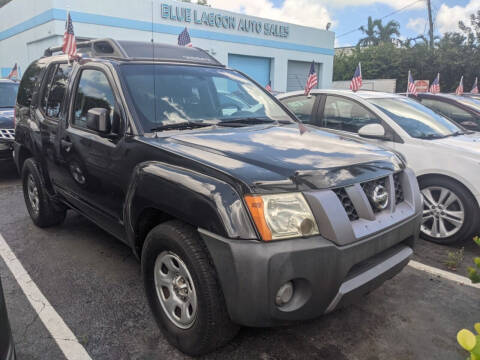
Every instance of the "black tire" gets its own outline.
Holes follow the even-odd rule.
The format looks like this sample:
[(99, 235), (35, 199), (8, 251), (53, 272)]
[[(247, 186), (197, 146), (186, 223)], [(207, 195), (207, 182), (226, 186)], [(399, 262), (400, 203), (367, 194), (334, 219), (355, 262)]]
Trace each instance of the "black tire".
[[(207, 249), (194, 228), (179, 221), (173, 220), (161, 224), (152, 229), (147, 236), (142, 251), (141, 264), (145, 290), (149, 304), (157, 323), (169, 342), (184, 353), (192, 356), (196, 356), (208, 353), (226, 344), (237, 334), (239, 327), (230, 320), (226, 307), (221, 287)], [(174, 252), (187, 267), (193, 281), (197, 295), (197, 310), (194, 322), (188, 329), (183, 329), (174, 324), (168, 317), (162, 307), (156, 291), (154, 276), (154, 267), (157, 256), (165, 251)]]
[[(451, 236), (445, 237), (433, 237), (427, 234), (422, 230), (419, 235), (425, 240), (446, 245), (462, 241), (471, 239), (478, 230), (477, 221), (480, 212), (477, 201), (464, 185), (454, 180), (445, 177), (433, 176), (419, 179), (419, 184), (421, 191), (428, 187), (440, 187), (448, 189), (455, 194), (462, 203), (465, 215), (463, 224), (459, 230)], [(426, 201), (424, 201), (426, 207), (428, 205)]]
[[(44, 182), (37, 164), (33, 158), (29, 158), (24, 162), (21, 175), (23, 188), (24, 197), (27, 209), (31, 218), (35, 225), (42, 228), (57, 225), (64, 221), (66, 214), (66, 209), (61, 205), (54, 205), (48, 195)], [(34, 210), (33, 206), (28, 194), (28, 183), (30, 175), (31, 176), (38, 192), (38, 210)]]

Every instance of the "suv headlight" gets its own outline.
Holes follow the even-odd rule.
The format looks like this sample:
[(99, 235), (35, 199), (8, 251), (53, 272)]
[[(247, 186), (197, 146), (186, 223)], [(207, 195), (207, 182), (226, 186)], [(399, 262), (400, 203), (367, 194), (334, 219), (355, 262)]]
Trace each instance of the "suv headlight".
[(286, 193), (288, 194), (264, 195), (249, 195), (245, 196), (245, 200), (256, 226), (261, 236), (262, 240), (267, 241), (314, 235), (319, 234), (317, 225), (311, 210), (304, 197), (301, 193)]

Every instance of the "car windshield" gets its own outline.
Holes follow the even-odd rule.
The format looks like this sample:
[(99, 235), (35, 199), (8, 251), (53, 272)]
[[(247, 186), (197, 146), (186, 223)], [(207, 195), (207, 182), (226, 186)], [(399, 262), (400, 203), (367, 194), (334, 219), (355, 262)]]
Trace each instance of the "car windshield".
[(174, 128), (178, 125), (185, 124), (200, 126), (204, 125), (240, 122), (254, 122), (293, 121), (277, 102), (270, 97), (264, 90), (240, 74), (232, 70), (197, 66), (154, 64), (123, 64), (121, 68), (121, 73), (139, 119), (145, 131), (153, 131), (160, 128)]
[(464, 131), (446, 118), (421, 104), (411, 99), (398, 97), (399, 98), (376, 98), (368, 99), (368, 101), (377, 107), (386, 114), (411, 136), (415, 138), (430, 139), (441, 138), (460, 134)]
[(0, 108), (10, 107), (14, 107), (15, 106), (18, 89), (19, 84), (15, 83), (5, 82), (0, 82)]

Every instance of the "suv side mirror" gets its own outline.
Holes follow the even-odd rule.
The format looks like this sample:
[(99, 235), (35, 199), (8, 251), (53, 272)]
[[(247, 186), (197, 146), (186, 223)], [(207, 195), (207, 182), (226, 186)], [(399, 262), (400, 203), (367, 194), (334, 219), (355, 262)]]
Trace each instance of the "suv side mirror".
[(367, 138), (376, 139), (386, 140), (387, 138), (385, 135), (385, 131), (384, 127), (380, 124), (367, 124), (360, 128), (358, 131), (359, 136)]
[(92, 108), (88, 110), (87, 117), (87, 128), (94, 131), (98, 132), (102, 134), (109, 134), (111, 131), (111, 121), (108, 109), (102, 108)]

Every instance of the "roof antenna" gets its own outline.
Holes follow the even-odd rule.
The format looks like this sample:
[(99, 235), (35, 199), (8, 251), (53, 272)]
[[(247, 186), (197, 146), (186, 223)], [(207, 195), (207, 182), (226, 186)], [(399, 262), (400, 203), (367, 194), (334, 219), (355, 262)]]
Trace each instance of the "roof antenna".
[[(154, 0), (152, 0), (151, 3), (152, 7), (151, 12), (151, 22), (152, 20), (151, 29), (151, 36), (152, 54), (153, 76), (153, 92), (154, 96), (153, 101), (154, 111), (155, 125), (157, 122), (157, 117), (156, 100), (157, 102), (156, 93), (156, 75), (155, 56), (154, 35)], [(155, 132), (155, 138), (159, 137), (158, 136), (156, 130)]]

